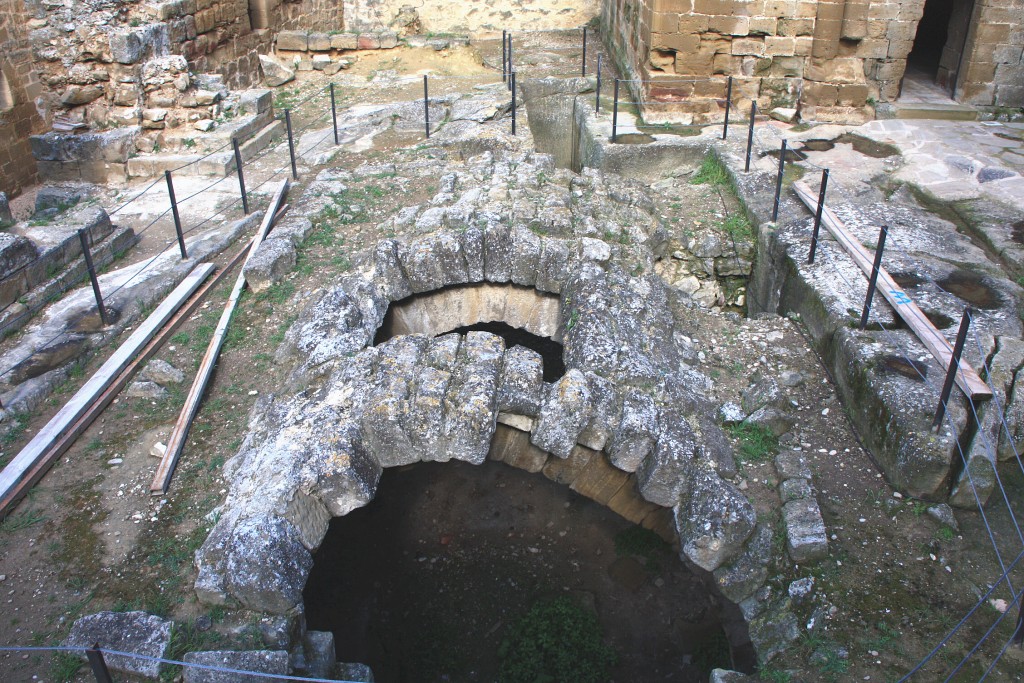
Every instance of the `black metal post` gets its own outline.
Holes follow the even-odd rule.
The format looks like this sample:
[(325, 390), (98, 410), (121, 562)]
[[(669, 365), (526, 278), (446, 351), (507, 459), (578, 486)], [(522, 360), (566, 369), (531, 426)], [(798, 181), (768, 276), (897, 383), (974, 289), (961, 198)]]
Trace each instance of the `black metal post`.
[(293, 135), (289, 109), (285, 109), (285, 116), (288, 140), (291, 165), (293, 180), (298, 180), (295, 151)]
[(599, 54), (598, 59), (595, 105), (595, 113), (600, 113), (600, 102), (601, 82), (602, 60), (603, 55)]
[(335, 94), (334, 83), (330, 83), (330, 90), (331, 104), (334, 140), (336, 146), (340, 144), (338, 131)]
[(619, 94), (619, 79), (616, 78), (614, 88), (613, 111), (612, 131), (611, 142), (616, 143), (617, 131), (618, 98)]
[(181, 255), (183, 260), (187, 259), (187, 253), (178, 209), (170, 170), (165, 170), (165, 177), (168, 190), (170, 203), (175, 226), (176, 233)]
[(242, 164), (242, 159), (237, 138), (232, 137), (232, 143), (233, 147), (237, 173), (244, 213), (247, 215), (249, 214), (249, 208), (247, 194), (244, 179)]
[(101, 320), (104, 325), (109, 324), (107, 315), (90, 251), (88, 234), (86, 229), (80, 228), (78, 234), (87, 270), (91, 283)]
[(428, 78), (426, 74), (423, 77), (424, 97), (425, 119), (426, 136), (429, 140), (430, 134), (429, 105), (428, 84)]
[(727, 82), (726, 103), (726, 107), (723, 128), (722, 138), (724, 141), (727, 137), (731, 107), (732, 85), (732, 77), (730, 75)]
[[(512, 34), (510, 33), (507, 40), (507, 71), (510, 76), (513, 69), (513, 47)], [(508, 89), (511, 90), (511, 82), (509, 79), (508, 85)]]
[(781, 197), (781, 192), (785, 168), (785, 161), (787, 153), (787, 141), (783, 139), (781, 146), (775, 192), (772, 216), (772, 223), (777, 221)]
[(874, 293), (876, 288), (877, 280), (888, 230), (888, 227), (883, 225), (880, 230), (876, 251), (871, 274), (869, 280), (867, 294), (861, 317), (859, 329), (864, 331), (867, 325)]
[(749, 173), (754, 133), (754, 126), (757, 108), (756, 101), (752, 101), (748, 134), (748, 138), (746, 152), (745, 167), (744, 171)]
[(587, 27), (585, 26), (583, 27), (582, 48), (582, 77), (586, 77), (587, 53)]
[(86, 650), (87, 658), (93, 674), (96, 679), (97, 683), (113, 683), (112, 679), (106, 664), (102, 653), (99, 649), (99, 644), (95, 644), (92, 649)]
[(821, 220), (823, 212), (825, 197), (829, 174), (829, 169), (823, 169), (820, 187), (818, 204), (813, 228), (812, 239), (808, 260), (808, 264), (813, 264), (816, 251)]
[(517, 97), (516, 80), (516, 72), (514, 71), (510, 73), (512, 98), (511, 99), (512, 127), (512, 135), (516, 135), (516, 122), (517, 116), (516, 101)]
[(502, 66), (501, 64), (502, 78), (503, 82), (507, 82), (508, 75), (506, 70), (507, 66), (507, 31), (503, 29), (502, 36)]
[(932, 425), (932, 430), (938, 430), (945, 415), (948, 402), (956, 375), (959, 368), (959, 364), (970, 323), (971, 312), (970, 307), (966, 307), (963, 313), (957, 337), (953, 349), (953, 353), (947, 371), (939, 402)]

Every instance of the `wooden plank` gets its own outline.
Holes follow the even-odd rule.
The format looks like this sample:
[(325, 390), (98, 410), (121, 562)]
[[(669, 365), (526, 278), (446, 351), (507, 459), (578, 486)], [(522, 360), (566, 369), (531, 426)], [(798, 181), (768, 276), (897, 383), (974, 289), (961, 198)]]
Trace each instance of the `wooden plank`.
[(242, 261), (249, 248), (248, 244), (234, 255), (225, 266), (196, 291), (140, 353), (132, 363), (127, 366), (78, 420), (63, 434), (57, 439), (14, 489), (0, 500), (0, 519), (9, 514), (17, 503), (45, 474), (56, 459), (66, 452), (74, 442), (106, 408), (134, 375), (140, 366), (155, 355), (162, 345), (195, 310), (211, 290), (237, 265)]
[[(944, 369), (949, 367), (952, 357), (952, 345), (935, 327), (924, 313), (892, 278), (885, 269), (880, 268), (878, 276), (878, 290)], [(822, 224), (850, 256), (868, 278), (873, 268), (873, 255), (848, 231), (835, 213), (825, 205), (822, 215)], [(959, 371), (956, 376), (956, 383), (972, 401), (992, 397), (991, 390), (970, 365), (961, 358)], [(817, 193), (812, 191), (803, 181), (795, 181), (793, 186), (799, 197), (811, 211), (816, 211), (818, 200)]]
[[(175, 426), (168, 440), (167, 447), (151, 483), (151, 493), (158, 495), (166, 492), (188, 435), (192, 423), (198, 411), (203, 396), (226, 336), (227, 329), (245, 284), (244, 273), (240, 273), (230, 295)], [(246, 262), (250, 260), (269, 231), (280, 208), (289, 184), (286, 178), (281, 184), (273, 196), (267, 209), (259, 230), (251, 245)]]
[(199, 264), (111, 356), (83, 386), (31, 440), (0, 473), (0, 514), (6, 515), (7, 511), (45, 473), (60, 454), (54, 455), (50, 452), (52, 444), (67, 437), (75, 423), (85, 414), (114, 379), (136, 358), (139, 351), (165, 324), (190, 295), (201, 285), (215, 268), (214, 264)]

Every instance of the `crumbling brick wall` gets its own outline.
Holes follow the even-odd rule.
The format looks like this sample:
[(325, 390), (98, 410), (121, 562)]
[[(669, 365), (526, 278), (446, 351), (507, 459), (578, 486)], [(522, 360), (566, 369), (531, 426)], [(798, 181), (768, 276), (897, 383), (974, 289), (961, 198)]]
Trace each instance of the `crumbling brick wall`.
[(36, 166), (29, 144), (29, 135), (40, 132), (45, 124), (36, 109), (34, 101), (41, 91), (38, 75), (33, 67), (31, 50), (27, 30), (27, 21), (22, 0), (0, 0), (0, 190), (12, 196), (37, 180)]

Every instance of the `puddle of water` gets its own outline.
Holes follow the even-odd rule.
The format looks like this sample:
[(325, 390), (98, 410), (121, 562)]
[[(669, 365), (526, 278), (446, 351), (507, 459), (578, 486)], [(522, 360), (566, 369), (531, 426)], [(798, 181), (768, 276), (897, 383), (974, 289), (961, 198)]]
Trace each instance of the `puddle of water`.
[(818, 152), (830, 151), (835, 147), (835, 143), (831, 140), (821, 139), (804, 140), (802, 149)]
[(936, 282), (942, 289), (979, 308), (989, 310), (999, 308), (1002, 302), (1000, 295), (994, 288), (985, 282), (986, 278), (979, 274), (964, 270), (956, 270), (944, 279)]
[(884, 143), (877, 142), (856, 134), (850, 133), (846, 133), (835, 139), (835, 143), (847, 143), (852, 144), (854, 150), (872, 158), (885, 158), (899, 155), (899, 150), (895, 146)]
[(882, 365), (885, 370), (898, 374), (913, 380), (923, 382), (927, 376), (928, 367), (923, 363), (900, 356), (891, 355), (883, 358)]
[[(786, 162), (792, 162), (807, 160), (807, 156), (799, 150), (787, 147), (786, 154)], [(782, 150), (780, 149), (767, 152), (764, 156), (771, 157), (778, 159)]]
[(646, 144), (656, 141), (653, 136), (643, 133), (629, 133), (625, 134), (618, 134), (616, 137), (615, 144)]
[(890, 277), (902, 288), (910, 288), (915, 287), (926, 282), (925, 278), (915, 273), (903, 272), (898, 273), (890, 273)]
[(937, 311), (925, 310), (924, 314), (932, 323), (937, 329), (946, 329), (954, 326), (959, 321), (957, 321), (942, 313)]

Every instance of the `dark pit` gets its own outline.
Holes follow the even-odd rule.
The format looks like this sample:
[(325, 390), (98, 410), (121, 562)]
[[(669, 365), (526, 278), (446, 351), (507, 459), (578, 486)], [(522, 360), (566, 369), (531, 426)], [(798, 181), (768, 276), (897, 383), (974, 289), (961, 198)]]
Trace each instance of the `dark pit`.
[(924, 382), (928, 372), (928, 367), (924, 363), (907, 358), (903, 356), (890, 355), (883, 358), (882, 364), (886, 371), (892, 372), (916, 381)]
[[(788, 162), (792, 162), (803, 161), (807, 159), (807, 156), (799, 150), (787, 147), (785, 160)], [(778, 159), (781, 153), (781, 147), (780, 149), (768, 151), (765, 156)]]
[[(315, 559), (304, 593), (308, 628), (334, 632), (338, 661), (368, 663), (378, 682), (501, 681), (501, 670), (525, 655), (511, 649), (514, 626), (537, 604), (562, 595), (596, 616), (605, 647), (615, 650), (618, 661), (601, 680), (706, 681), (713, 667), (751, 670), (754, 663), (750, 644), (731, 651), (723, 626), (723, 603), (677, 558), (677, 552), (653, 533), (632, 524), (602, 506), (540, 476), (490, 461), (478, 466), (456, 462), (424, 463), (384, 471), (376, 497), (369, 505), (333, 520)], [(738, 607), (726, 602), (726, 610), (738, 617)]]
[(1024, 220), (1018, 221), (1011, 225), (1011, 239), (1018, 244), (1024, 244)]
[(625, 144), (629, 145), (636, 144), (647, 144), (655, 141), (654, 137), (645, 133), (628, 133), (626, 134), (617, 134), (614, 140), (615, 144)]
[(927, 281), (924, 277), (916, 273), (904, 272), (897, 273), (890, 273), (890, 277), (902, 288), (912, 288), (921, 285)]
[(999, 308), (1003, 302), (996, 289), (989, 284), (985, 276), (967, 270), (957, 270), (936, 283), (939, 287), (966, 302), (981, 309), (991, 310)]

